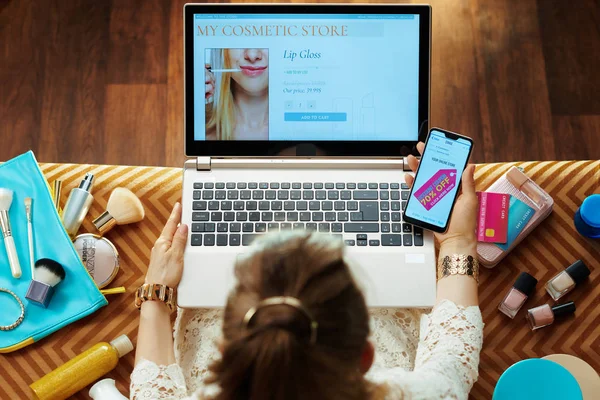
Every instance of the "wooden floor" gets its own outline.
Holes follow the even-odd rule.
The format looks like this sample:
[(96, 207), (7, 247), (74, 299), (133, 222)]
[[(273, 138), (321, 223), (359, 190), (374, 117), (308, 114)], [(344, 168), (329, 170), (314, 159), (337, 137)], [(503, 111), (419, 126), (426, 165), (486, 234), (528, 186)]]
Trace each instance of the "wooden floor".
[[(5, 160), (32, 148), (40, 161), (178, 166), (183, 162), (182, 24), (182, 0), (68, 0), (0, 0), (0, 160)], [(600, 75), (597, 62), (600, 51), (600, 4), (598, 0), (508, 0), (433, 0), (432, 110), (431, 123), (475, 138), (474, 162), (487, 162), (520, 160), (600, 159)]]

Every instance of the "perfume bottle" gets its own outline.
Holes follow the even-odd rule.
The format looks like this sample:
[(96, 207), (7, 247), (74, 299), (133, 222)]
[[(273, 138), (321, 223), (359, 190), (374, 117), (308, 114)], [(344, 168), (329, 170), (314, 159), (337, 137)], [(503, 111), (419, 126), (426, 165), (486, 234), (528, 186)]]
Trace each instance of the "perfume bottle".
[(522, 272), (519, 276), (498, 307), (499, 311), (511, 318), (514, 318), (533, 291), (535, 290), (538, 280), (526, 272)]
[(590, 274), (590, 271), (581, 259), (577, 261), (555, 276), (547, 283), (545, 287), (550, 296), (556, 301), (574, 289), (576, 285), (585, 281)]

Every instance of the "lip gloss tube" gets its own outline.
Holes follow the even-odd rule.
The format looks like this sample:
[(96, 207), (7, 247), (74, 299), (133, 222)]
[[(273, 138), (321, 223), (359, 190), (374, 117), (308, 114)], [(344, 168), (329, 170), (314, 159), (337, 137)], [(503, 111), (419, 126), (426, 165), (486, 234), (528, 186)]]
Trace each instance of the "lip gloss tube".
[(590, 275), (590, 271), (581, 259), (577, 261), (558, 274), (548, 281), (548, 282), (545, 286), (546, 290), (555, 302), (574, 289), (576, 285), (582, 283)]
[(506, 179), (514, 186), (519, 190), (528, 198), (540, 209), (546, 201), (547, 197), (540, 187), (534, 182), (525, 174), (518, 169), (513, 167), (508, 171), (506, 175)]
[(508, 292), (498, 307), (499, 311), (511, 318), (514, 318), (533, 291), (535, 290), (538, 280), (526, 272), (522, 272), (518, 277), (513, 286)]
[(557, 317), (573, 314), (576, 310), (575, 303), (571, 301), (567, 303), (562, 304), (551, 307), (547, 304), (542, 305), (528, 310), (526, 318), (529, 323), (531, 330), (536, 330), (551, 325)]

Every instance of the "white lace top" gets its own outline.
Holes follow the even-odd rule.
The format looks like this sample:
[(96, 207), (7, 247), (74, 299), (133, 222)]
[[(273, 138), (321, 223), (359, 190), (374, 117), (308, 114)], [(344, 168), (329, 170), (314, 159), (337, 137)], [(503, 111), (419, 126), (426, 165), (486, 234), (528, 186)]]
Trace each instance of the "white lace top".
[[(461, 307), (449, 301), (443, 301), (429, 314), (423, 314), (423, 310), (407, 309), (375, 309), (370, 311), (372, 340), (376, 350), (375, 363), (366, 376), (372, 383), (385, 385), (385, 400), (400, 399), (468, 399), (468, 394), (478, 375), (479, 354), (482, 346), (483, 334), (483, 321), (478, 307)], [(174, 331), (176, 364), (161, 367), (145, 359), (137, 364), (131, 376), (131, 399), (210, 399), (218, 390), (217, 386), (204, 384), (208, 366), (218, 355), (216, 343), (221, 335), (222, 310), (179, 310)]]

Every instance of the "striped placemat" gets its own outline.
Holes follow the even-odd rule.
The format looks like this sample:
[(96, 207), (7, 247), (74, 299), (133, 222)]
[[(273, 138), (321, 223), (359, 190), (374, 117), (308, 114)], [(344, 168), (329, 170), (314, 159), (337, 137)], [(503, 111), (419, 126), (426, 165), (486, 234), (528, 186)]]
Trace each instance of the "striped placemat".
[[(481, 307), (486, 325), (483, 351), (481, 355), (480, 377), (472, 392), (472, 399), (489, 399), (499, 375), (512, 364), (522, 359), (557, 353), (571, 354), (582, 358), (600, 372), (600, 268), (600, 242), (587, 240), (578, 235), (573, 225), (572, 216), (583, 199), (600, 188), (600, 161), (570, 161), (566, 162), (534, 162), (479, 165), (476, 173), (477, 189), (483, 190), (511, 166), (518, 165), (555, 199), (554, 212), (494, 270), (482, 270), (480, 289)], [(111, 286), (126, 286), (127, 294), (109, 296), (109, 305), (90, 316), (70, 325), (41, 341), (14, 353), (0, 355), (0, 399), (29, 399), (28, 384), (98, 342), (111, 340), (123, 333), (136, 340), (139, 313), (133, 305), (133, 291), (142, 283), (152, 246), (169, 214), (173, 203), (181, 198), (182, 169), (168, 168), (62, 164), (43, 164), (42, 169), (49, 181), (63, 179), (63, 205), (67, 195), (87, 171), (95, 174), (94, 202), (82, 227), (82, 232), (95, 232), (91, 220), (103, 212), (112, 189), (120, 186), (130, 188), (142, 201), (146, 209), (146, 219), (135, 226), (117, 227), (106, 235), (118, 247), (121, 258), (121, 270)], [(579, 257), (593, 270), (589, 282), (579, 287), (566, 298), (577, 303), (576, 316), (535, 332), (528, 330), (523, 311), (512, 321), (497, 311), (497, 306), (520, 271), (528, 271), (540, 280), (537, 292), (527, 303), (526, 308), (550, 301), (543, 289), (543, 283)], [(107, 376), (115, 379), (120, 390), (127, 394), (134, 357), (130, 354), (120, 361), (117, 368)], [(76, 399), (88, 399), (86, 390), (76, 395)]]

